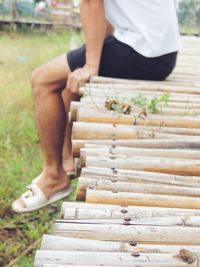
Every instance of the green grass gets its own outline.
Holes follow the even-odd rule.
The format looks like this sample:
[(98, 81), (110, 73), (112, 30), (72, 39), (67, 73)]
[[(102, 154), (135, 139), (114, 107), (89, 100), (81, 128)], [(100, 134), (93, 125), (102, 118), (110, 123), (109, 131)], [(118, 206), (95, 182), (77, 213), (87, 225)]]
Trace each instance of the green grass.
[[(61, 201), (58, 203), (34, 213), (22, 215), (14, 215), (10, 208), (11, 203), (25, 190), (25, 186), (41, 171), (43, 158), (39, 145), (37, 133), (35, 126), (30, 84), (30, 78), (32, 70), (41, 64), (54, 57), (67, 51), (69, 47), (70, 36), (69, 32), (61, 32), (59, 33), (27, 34), (12, 33), (6, 34), (1, 32), (0, 51), (0, 112), (0, 266), (4, 266), (13, 259), (19, 256), (26, 248), (50, 229), (52, 219), (58, 216), (60, 211)], [(29, 254), (14, 265), (16, 267), (28, 267), (33, 266), (34, 253)], [(75, 197), (73, 193), (69, 200), (74, 200)], [(72, 183), (75, 187), (76, 180)]]
[(200, 28), (198, 27), (193, 27), (185, 25), (180, 25), (180, 32), (184, 34), (190, 35), (195, 34), (200, 34)]

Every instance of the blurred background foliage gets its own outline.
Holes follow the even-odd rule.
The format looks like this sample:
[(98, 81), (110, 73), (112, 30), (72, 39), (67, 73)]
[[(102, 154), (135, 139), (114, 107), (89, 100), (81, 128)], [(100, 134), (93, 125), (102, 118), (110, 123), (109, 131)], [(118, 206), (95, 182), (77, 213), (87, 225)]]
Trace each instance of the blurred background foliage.
[[(63, 1), (55, 0), (0, 0), (0, 17), (4, 18), (19, 19), (26, 19), (47, 20), (45, 21), (51, 20), (52, 9), (56, 10), (55, 9), (57, 4), (61, 3), (69, 6), (71, 5), (77, 7), (79, 3), (79, 0), (61, 0)], [(175, 0), (177, 8), (177, 11), (179, 19), (181, 31), (184, 33), (200, 33), (200, 0)]]
[(178, 1), (177, 8), (180, 25), (181, 29), (188, 28), (195, 30), (196, 29), (200, 34), (200, 0), (180, 0), (182, 1)]

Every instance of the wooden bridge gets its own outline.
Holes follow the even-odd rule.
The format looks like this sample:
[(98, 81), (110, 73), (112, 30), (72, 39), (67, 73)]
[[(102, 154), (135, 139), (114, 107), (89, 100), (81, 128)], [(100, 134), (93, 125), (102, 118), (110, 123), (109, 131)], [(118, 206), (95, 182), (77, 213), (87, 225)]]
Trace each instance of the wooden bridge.
[(84, 267), (101, 266), (112, 267), (116, 266), (133, 267), (170, 267), (199, 266), (200, 256), (200, 87), (200, 39), (195, 37), (182, 37), (183, 45), (179, 55), (177, 67), (167, 81), (163, 82), (141, 81), (132, 81), (94, 77), (89, 84), (85, 84), (80, 90), (83, 96), (80, 102), (73, 102), (71, 106), (71, 118), (74, 122), (73, 127), (73, 149), (75, 157), (80, 157), (81, 172), (77, 188), (77, 200), (83, 202), (63, 202), (60, 219), (56, 220), (51, 235), (44, 235), (40, 249), (36, 252), (35, 267), (65, 267), (69, 266)]

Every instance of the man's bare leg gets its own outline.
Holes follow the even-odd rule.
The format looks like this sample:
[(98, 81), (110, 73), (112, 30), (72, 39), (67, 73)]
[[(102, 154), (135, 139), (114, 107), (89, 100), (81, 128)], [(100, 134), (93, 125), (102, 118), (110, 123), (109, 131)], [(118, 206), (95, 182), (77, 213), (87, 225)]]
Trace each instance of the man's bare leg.
[[(32, 77), (32, 83), (33, 95), (35, 106), (35, 116), (41, 144), (45, 159), (42, 174), (40, 179), (37, 183), (45, 195), (49, 197), (53, 194), (67, 187), (70, 182), (65, 173), (62, 164), (62, 155), (64, 136), (66, 121), (66, 113), (61, 94), (63, 88), (65, 88), (68, 75), (70, 72), (66, 59), (66, 55), (65, 54), (54, 59), (35, 70)], [(70, 102), (70, 92), (68, 95), (68, 105)], [(68, 136), (70, 141), (71, 136)]]
[[(75, 163), (74, 159), (72, 155), (72, 145), (71, 140), (69, 137), (71, 136), (72, 124), (72, 123), (68, 118), (67, 123), (65, 130), (65, 134), (63, 150), (63, 167), (65, 172), (67, 173), (74, 172), (75, 170)], [(65, 106), (65, 108), (68, 114), (69, 110), (71, 101), (77, 101), (81, 98), (77, 95), (78, 94), (72, 93), (68, 90), (64, 89), (66, 90), (63, 90), (62, 95)]]

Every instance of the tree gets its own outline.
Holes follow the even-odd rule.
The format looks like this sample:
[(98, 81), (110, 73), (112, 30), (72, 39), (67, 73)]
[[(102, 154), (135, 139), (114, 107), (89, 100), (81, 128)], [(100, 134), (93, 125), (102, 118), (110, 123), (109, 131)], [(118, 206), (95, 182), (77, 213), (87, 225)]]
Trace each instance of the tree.
[(178, 11), (179, 20), (182, 25), (185, 25), (193, 27), (200, 26), (200, 0), (182, 0), (181, 2), (180, 0)]

